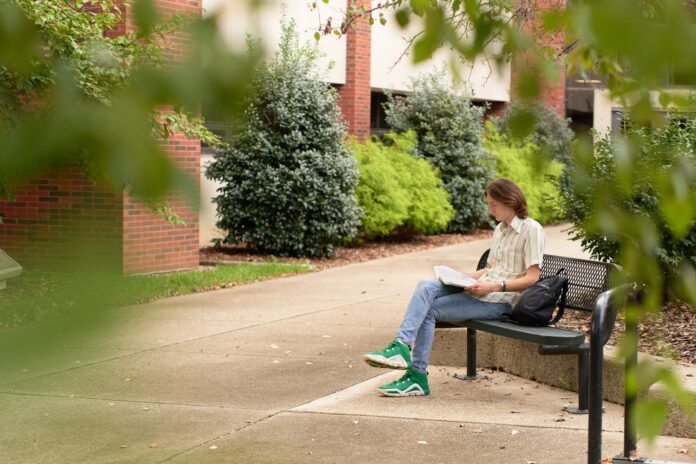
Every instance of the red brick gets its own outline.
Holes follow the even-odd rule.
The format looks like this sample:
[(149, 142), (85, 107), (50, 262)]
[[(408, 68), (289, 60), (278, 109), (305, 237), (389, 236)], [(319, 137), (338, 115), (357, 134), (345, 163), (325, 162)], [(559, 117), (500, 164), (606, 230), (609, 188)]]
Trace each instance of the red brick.
[[(190, 268), (198, 266), (198, 215), (178, 194), (170, 195), (170, 206), (187, 222), (186, 226), (172, 226), (150, 212), (148, 208), (135, 202), (124, 192), (112, 193), (107, 185), (99, 185), (85, 178), (78, 168), (67, 168), (61, 171), (48, 173), (15, 189), (16, 202), (0, 201), (0, 214), (4, 219), (4, 224), (0, 225), (0, 246), (26, 267), (66, 267), (75, 266), (80, 254), (85, 252), (96, 258), (115, 260), (119, 271), (127, 273), (139, 273)], [(181, 134), (173, 134), (171, 140), (163, 144), (175, 162), (195, 179), (199, 179), (200, 141), (188, 139)], [(158, 0), (157, 4), (167, 14), (179, 11), (201, 13), (201, 3), (189, 0)], [(131, 12), (120, 4), (125, 14), (124, 21), (108, 33), (111, 38), (134, 29)], [(167, 48), (173, 43), (178, 49), (188, 41), (182, 34), (176, 34), (173, 39), (165, 41)], [(88, 5), (85, 11), (95, 11)]]
[[(346, 36), (346, 77), (345, 84), (339, 89), (339, 104), (347, 124), (349, 133), (363, 139), (370, 135), (370, 108), (369, 103), (371, 94), (370, 79), (371, 53), (371, 28), (368, 17), (356, 21), (356, 30), (349, 30)], [(362, 5), (366, 8), (370, 8), (371, 0), (348, 0), (355, 5)], [(368, 102), (367, 108), (356, 105), (361, 100)]]

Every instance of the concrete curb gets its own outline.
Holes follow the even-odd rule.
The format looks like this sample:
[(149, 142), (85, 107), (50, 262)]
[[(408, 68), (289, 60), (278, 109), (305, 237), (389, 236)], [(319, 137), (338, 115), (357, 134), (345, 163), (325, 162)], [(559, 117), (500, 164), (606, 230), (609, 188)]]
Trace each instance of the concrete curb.
[[(525, 378), (568, 390), (577, 392), (577, 357), (572, 355), (543, 356), (538, 353), (538, 345), (482, 332), (477, 332), (477, 367), (495, 369)], [(439, 365), (461, 367), (466, 367), (466, 330), (458, 328), (437, 328), (430, 361), (432, 365)], [(617, 349), (612, 347), (606, 347), (604, 367), (604, 400), (623, 405), (624, 394), (623, 377), (623, 366), (619, 359)], [(689, 438), (696, 438), (696, 421), (671, 400), (670, 411), (662, 433), (669, 436)], [(683, 385), (696, 396), (696, 367), (683, 364), (676, 364), (664, 358), (650, 357), (654, 362), (669, 364), (675, 369)], [(648, 392), (647, 397), (667, 398), (667, 394), (660, 388), (654, 387)]]

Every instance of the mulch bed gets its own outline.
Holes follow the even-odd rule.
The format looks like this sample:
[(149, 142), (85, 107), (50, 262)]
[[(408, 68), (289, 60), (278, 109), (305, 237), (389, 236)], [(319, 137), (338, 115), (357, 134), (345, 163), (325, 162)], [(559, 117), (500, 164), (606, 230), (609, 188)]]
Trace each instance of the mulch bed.
[(314, 259), (306, 258), (299, 258), (277, 257), (259, 253), (244, 246), (234, 246), (224, 245), (220, 247), (208, 247), (200, 250), (201, 263), (232, 262), (265, 262), (273, 260), (280, 262), (310, 264), (320, 270), (383, 258), (418, 251), (492, 237), (492, 230), (481, 230), (470, 234), (444, 234), (428, 236), (403, 237), (397, 236), (374, 242), (367, 242), (360, 245), (341, 247), (337, 247), (335, 257)]
[[(492, 237), (492, 230), (481, 230), (468, 235), (456, 234), (445, 234), (430, 236), (402, 237), (391, 237), (385, 240), (346, 247), (338, 247), (335, 256), (331, 258), (316, 259), (276, 257), (258, 253), (243, 246), (230, 246), (212, 247), (201, 249), (200, 254), (201, 263), (236, 262), (264, 262), (271, 261), (310, 264), (320, 270), (434, 248)], [(679, 361), (696, 365), (696, 310), (684, 303), (678, 301), (668, 303), (660, 314), (649, 315), (640, 326), (640, 350), (647, 353), (672, 358)], [(567, 310), (559, 326), (583, 331), (589, 336), (590, 314), (581, 311)], [(620, 316), (609, 344), (616, 345), (624, 331), (625, 325)]]
[[(666, 304), (660, 313), (647, 315), (639, 327), (639, 350), (646, 353), (669, 358), (686, 363), (696, 365), (696, 310), (685, 303), (680, 301), (674, 301)], [(582, 331), (589, 337), (591, 314), (583, 311), (567, 310), (557, 326)], [(625, 324), (621, 313), (615, 325), (615, 329), (608, 344), (613, 346), (618, 344), (625, 329)]]

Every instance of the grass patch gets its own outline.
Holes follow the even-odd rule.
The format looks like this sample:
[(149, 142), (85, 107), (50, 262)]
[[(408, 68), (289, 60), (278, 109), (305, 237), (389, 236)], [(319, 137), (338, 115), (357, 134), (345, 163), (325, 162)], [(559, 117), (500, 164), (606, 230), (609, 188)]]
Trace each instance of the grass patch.
[(115, 307), (148, 302), (161, 298), (219, 289), (270, 278), (313, 271), (312, 266), (269, 262), (271, 263), (258, 263), (220, 264), (207, 269), (161, 274), (122, 277), (112, 275), (61, 273), (54, 273), (26, 270), (18, 277), (7, 282), (7, 288), (0, 292), (0, 328), (9, 328), (28, 325), (55, 316), (82, 311), (92, 312)]

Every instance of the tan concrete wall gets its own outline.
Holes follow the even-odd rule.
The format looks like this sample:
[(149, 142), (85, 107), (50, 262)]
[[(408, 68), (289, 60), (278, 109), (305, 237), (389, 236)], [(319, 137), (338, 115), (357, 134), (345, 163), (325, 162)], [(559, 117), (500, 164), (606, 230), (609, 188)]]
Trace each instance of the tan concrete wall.
[(311, 11), (306, 1), (268, 1), (257, 9), (252, 10), (249, 5), (252, 2), (221, 0), (203, 0), (204, 14), (219, 14), (220, 29), (232, 48), (244, 50), (246, 34), (262, 39), (265, 49), (271, 53), (277, 49), (280, 37), (280, 21), (285, 10), (286, 17), (295, 19), (301, 39), (311, 43), (316, 43), (322, 55), (319, 61), (318, 69), (328, 83), (345, 84), (346, 45), (345, 37), (339, 38), (332, 35), (324, 36), (317, 44), (313, 35), (329, 17), (339, 18), (345, 9), (346, 0), (330, 0), (328, 4), (318, 0), (316, 11)]
[[(411, 55), (407, 50), (408, 40), (420, 31), (419, 21), (414, 21), (405, 29), (401, 29), (394, 17), (394, 11), (385, 13), (386, 25), (375, 24), (372, 29), (371, 86), (375, 89), (391, 89), (399, 91), (407, 91), (411, 89), (410, 80), (423, 73), (441, 69), (446, 79), (450, 82), (454, 76), (451, 66), (455, 66), (462, 80), (461, 87), (456, 87), (464, 94), (478, 99), (509, 102), (510, 98), (510, 63), (505, 63), (499, 69), (493, 61), (489, 62), (482, 58), (473, 63), (462, 63), (458, 56), (446, 48), (437, 51), (432, 59), (415, 65)], [(373, 0), (373, 6), (380, 0)]]
[[(565, 355), (543, 356), (538, 353), (538, 345), (482, 332), (477, 332), (477, 368), (488, 368), (500, 370), (518, 376), (572, 391), (577, 392), (577, 355)], [(435, 339), (430, 361), (432, 365), (455, 366), (466, 367), (466, 330), (462, 328), (436, 329)], [(624, 394), (623, 377), (623, 365), (619, 362), (617, 349), (606, 346), (605, 353), (603, 390), (605, 400), (623, 405)], [(673, 436), (696, 438), (696, 419), (683, 411), (674, 401), (670, 401), (670, 413), (662, 434)], [(696, 395), (696, 367), (682, 364), (677, 364), (672, 367), (687, 389)], [(655, 386), (647, 393), (649, 397), (666, 397), (664, 392), (659, 386)], [(664, 358), (651, 357), (655, 363), (668, 363)]]

